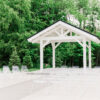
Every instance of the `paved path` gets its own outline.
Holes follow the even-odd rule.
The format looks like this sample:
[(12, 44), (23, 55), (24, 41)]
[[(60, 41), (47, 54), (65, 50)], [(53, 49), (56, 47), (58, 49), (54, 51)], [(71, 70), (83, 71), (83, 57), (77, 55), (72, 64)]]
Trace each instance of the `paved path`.
[[(48, 84), (34, 83), (33, 80), (27, 80), (29, 81), (20, 82), (22, 83), (14, 84), (14, 85), (3, 88), (0, 89), (0, 100), (21, 100), (19, 99), (24, 98), (29, 95), (35, 92), (47, 87), (48, 85)], [(38, 78), (37, 79), (38, 81)]]
[[(0, 89), (0, 100), (62, 100), (60, 99), (65, 100), (100, 100), (100, 69), (97, 69), (99, 68), (88, 70), (90, 69), (85, 70), (76, 68), (73, 69), (69, 68), (70, 69), (62, 68), (57, 68), (55, 69), (47, 69), (43, 70), (43, 72), (38, 71), (31, 74), (31, 75), (35, 76), (34, 75), (38, 77), (32, 80), (31, 80), (17, 84), (4, 88)], [(39, 77), (37, 76), (41, 76)]]

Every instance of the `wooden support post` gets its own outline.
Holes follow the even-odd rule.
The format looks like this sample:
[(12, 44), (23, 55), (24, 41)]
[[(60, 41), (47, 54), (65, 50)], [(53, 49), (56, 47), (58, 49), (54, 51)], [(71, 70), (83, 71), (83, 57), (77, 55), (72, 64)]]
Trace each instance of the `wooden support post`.
[(72, 36), (72, 32), (70, 32), (70, 36)]
[(93, 67), (91, 65), (91, 41), (87, 42), (89, 43), (89, 68)]
[(86, 53), (86, 40), (84, 38), (83, 43), (83, 67), (85, 70), (87, 66)]
[(52, 52), (53, 50), (52, 54), (53, 58), (52, 59), (52, 64), (54, 69), (55, 67), (55, 43), (52, 43)]
[(40, 70), (43, 70), (43, 41), (41, 39), (40, 44)]

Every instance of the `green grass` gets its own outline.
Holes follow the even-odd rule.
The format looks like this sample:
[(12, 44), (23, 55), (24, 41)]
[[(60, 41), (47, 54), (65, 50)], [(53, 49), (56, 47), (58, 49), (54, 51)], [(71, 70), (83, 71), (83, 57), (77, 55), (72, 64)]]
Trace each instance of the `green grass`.
[[(32, 68), (28, 69), (29, 72), (36, 71), (40, 69), (38, 68)], [(2, 71), (2, 68), (0, 68), (0, 71)]]
[(29, 71), (30, 72), (39, 70), (39, 68), (32, 68), (28, 69)]
[(0, 71), (2, 71), (2, 68), (0, 68)]

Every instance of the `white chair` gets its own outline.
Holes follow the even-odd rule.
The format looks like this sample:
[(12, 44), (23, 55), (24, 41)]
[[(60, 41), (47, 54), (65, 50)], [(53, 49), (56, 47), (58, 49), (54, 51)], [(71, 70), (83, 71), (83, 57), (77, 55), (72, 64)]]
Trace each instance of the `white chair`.
[(28, 70), (27, 66), (23, 65), (21, 68), (21, 71), (26, 72), (28, 72)]
[(13, 73), (20, 72), (19, 67), (17, 66), (12, 66), (12, 71)]
[(8, 66), (3, 66), (3, 73), (10, 73), (10, 70)]

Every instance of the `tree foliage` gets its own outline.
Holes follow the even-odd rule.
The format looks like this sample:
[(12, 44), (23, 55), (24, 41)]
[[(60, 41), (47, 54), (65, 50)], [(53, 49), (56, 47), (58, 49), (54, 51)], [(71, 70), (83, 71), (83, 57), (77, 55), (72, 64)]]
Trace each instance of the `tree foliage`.
[(29, 68), (32, 68), (33, 67), (33, 63), (29, 52), (28, 50), (23, 58), (23, 65), (25, 65)]
[[(26, 65), (27, 59), (26, 61), (27, 56), (30, 60), (28, 66), (30, 67), (35, 66), (33, 67), (38, 67), (39, 65), (39, 55), (40, 53), (38, 44), (32, 44), (27, 41), (28, 38), (33, 35), (45, 28), (49, 26), (59, 20), (70, 22), (67, 18), (66, 16), (69, 15), (73, 15), (79, 22), (79, 27), (81, 28), (97, 35), (100, 37), (100, 31), (96, 29), (95, 22), (96, 20), (100, 20), (100, 10), (99, 3), (93, 0), (92, 3), (88, 0), (0, 0), (0, 66), (1, 66), (9, 64), (9, 60), (10, 62), (12, 61), (8, 59), (10, 58), (13, 52), (17, 53), (13, 50), (13, 46), (15, 46), (18, 54), (20, 59), (21, 64), (23, 64), (23, 59)], [(76, 43), (64, 43), (59, 46), (56, 51), (56, 65), (59, 66), (63, 65), (67, 65), (71, 66), (76, 65), (82, 66), (82, 48)], [(51, 45), (48, 45), (46, 49), (43, 51), (45, 52), (44, 59), (46, 64), (52, 64), (52, 50)], [(100, 60), (99, 62), (100, 56), (100, 46), (96, 44), (92, 44), (94, 50), (93, 51), (93, 57), (95, 57), (94, 62), (96, 62), (95, 65), (100, 65)], [(27, 53), (28, 50), (28, 55)]]
[(17, 53), (16, 49), (15, 47), (10, 58), (9, 63), (10, 68), (11, 67), (15, 65), (15, 66), (19, 66), (20, 68), (21, 64), (20, 59)]

